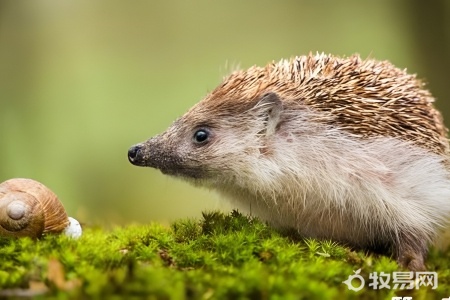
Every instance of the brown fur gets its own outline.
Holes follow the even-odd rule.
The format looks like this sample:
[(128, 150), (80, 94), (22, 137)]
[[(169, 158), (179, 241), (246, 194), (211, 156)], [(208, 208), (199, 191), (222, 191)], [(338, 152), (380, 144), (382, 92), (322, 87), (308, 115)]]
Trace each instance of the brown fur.
[[(329, 55), (310, 55), (277, 62), (273, 62), (264, 67), (252, 67), (248, 70), (235, 72), (230, 75), (209, 95), (205, 98), (199, 107), (195, 107), (195, 111), (201, 111), (204, 107), (212, 113), (221, 112), (238, 113), (238, 110), (245, 110), (254, 105), (258, 98), (268, 92), (277, 92), (287, 105), (291, 102), (297, 102), (324, 113), (322, 121), (366, 138), (376, 136), (391, 136), (407, 140), (439, 154), (449, 153), (449, 145), (441, 114), (433, 106), (434, 99), (422, 82), (404, 71), (397, 68), (387, 61), (362, 60), (356, 55), (349, 58), (341, 58)], [(234, 104), (237, 98), (241, 101), (238, 107)]]

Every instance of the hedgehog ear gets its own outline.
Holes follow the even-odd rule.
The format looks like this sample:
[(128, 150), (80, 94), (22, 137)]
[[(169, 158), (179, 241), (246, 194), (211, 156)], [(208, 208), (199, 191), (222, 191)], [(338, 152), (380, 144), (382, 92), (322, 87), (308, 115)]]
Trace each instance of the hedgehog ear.
[(266, 126), (265, 131), (267, 137), (275, 133), (280, 120), (280, 117), (283, 109), (281, 101), (277, 93), (270, 92), (263, 95), (258, 102), (256, 106), (262, 113), (265, 120)]

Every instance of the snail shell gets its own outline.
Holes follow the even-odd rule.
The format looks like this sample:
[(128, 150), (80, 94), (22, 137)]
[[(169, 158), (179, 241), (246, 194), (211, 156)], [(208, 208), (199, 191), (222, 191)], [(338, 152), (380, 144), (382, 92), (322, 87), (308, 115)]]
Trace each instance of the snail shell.
[(44, 185), (31, 179), (15, 178), (6, 181), (0, 184), (0, 236), (5, 236), (20, 237), (27, 236), (35, 238), (39, 237), (47, 233), (58, 233), (63, 231), (69, 224), (68, 217), (62, 204), (54, 193)]

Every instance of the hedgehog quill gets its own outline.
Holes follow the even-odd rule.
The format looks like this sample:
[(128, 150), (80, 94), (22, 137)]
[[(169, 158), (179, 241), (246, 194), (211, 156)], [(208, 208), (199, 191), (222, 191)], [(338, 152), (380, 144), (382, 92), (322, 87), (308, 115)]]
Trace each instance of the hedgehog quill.
[(433, 106), (434, 99), (420, 80), (387, 62), (370, 59), (363, 60), (357, 55), (345, 58), (322, 54), (310, 54), (232, 73), (214, 90), (177, 120), (163, 133), (130, 148), (128, 152), (129, 161), (135, 165), (157, 168), (166, 174), (182, 178), (196, 185), (214, 189), (229, 198), (237, 208), (246, 210), (277, 227), (295, 228), (302, 236), (335, 240), (355, 247), (380, 251), (393, 255), (401, 266), (414, 271), (426, 269), (424, 263), (429, 247), (443, 227), (447, 225), (450, 212), (450, 161), (447, 131), (440, 113)]

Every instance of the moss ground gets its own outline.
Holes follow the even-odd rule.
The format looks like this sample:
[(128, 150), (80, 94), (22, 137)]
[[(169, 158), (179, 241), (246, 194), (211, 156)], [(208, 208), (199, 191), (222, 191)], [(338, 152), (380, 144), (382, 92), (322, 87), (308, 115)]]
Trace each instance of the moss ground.
[[(412, 290), (393, 288), (393, 274), (400, 271), (396, 263), (387, 257), (356, 251), (329, 241), (303, 240), (292, 235), (279, 233), (255, 219), (233, 212), (228, 215), (217, 213), (205, 213), (202, 220), (184, 220), (176, 222), (169, 228), (156, 224), (119, 228), (109, 231), (91, 228), (85, 229), (82, 238), (75, 240), (62, 236), (47, 236), (37, 241), (26, 238), (20, 239), (0, 239), (0, 298), (17, 298), (21, 297), (67, 299), (123, 299), (348, 299), (390, 299), (394, 296), (411, 296), (415, 299), (440, 299), (450, 296), (450, 251), (440, 252), (433, 249), (427, 262), (430, 271), (438, 273), (438, 289), (423, 286)], [(390, 274), (390, 289), (374, 289), (368, 285), (374, 272)], [(367, 285), (357, 292), (348, 289), (342, 282), (359, 270)], [(351, 284), (357, 288), (361, 282), (354, 279)]]

